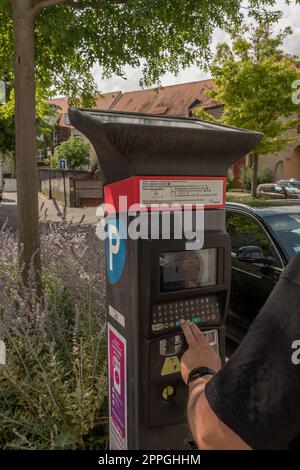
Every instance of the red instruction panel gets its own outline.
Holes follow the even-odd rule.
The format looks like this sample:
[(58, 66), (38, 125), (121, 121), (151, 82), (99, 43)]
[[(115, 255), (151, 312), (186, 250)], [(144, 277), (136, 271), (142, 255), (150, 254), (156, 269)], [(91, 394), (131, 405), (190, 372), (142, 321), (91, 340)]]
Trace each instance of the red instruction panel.
[[(165, 204), (171, 205), (176, 204), (182, 205), (186, 204), (194, 206), (199, 205), (203, 205), (206, 209), (221, 208), (225, 208), (226, 184), (226, 177), (170, 177), (148, 176), (135, 176), (104, 186), (104, 203), (113, 205), (117, 211), (119, 210), (120, 196), (127, 196), (127, 210), (134, 204), (140, 204), (147, 207), (153, 207), (156, 211), (158, 205)], [(121, 211), (124, 207), (120, 208)]]

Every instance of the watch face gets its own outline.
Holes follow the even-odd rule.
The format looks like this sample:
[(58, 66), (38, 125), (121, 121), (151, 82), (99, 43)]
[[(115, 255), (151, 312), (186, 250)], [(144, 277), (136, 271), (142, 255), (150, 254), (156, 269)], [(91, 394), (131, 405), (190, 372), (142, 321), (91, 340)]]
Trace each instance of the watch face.
[(196, 378), (199, 374), (199, 370), (194, 370), (193, 372), (192, 370), (191, 377), (192, 378)]
[(197, 378), (202, 376), (201, 372), (203, 372), (203, 368), (200, 368), (192, 370), (189, 376), (189, 381), (195, 380)]
[(188, 383), (198, 378), (202, 377), (206, 375), (214, 375), (214, 371), (206, 367), (200, 367), (196, 369), (195, 369), (190, 372)]

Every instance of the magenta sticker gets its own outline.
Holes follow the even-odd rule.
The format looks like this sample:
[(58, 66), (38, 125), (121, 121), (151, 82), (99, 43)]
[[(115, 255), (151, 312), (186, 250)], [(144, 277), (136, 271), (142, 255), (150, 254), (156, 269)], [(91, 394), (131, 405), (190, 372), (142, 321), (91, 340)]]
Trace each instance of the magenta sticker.
[(110, 448), (123, 450), (127, 448), (127, 411), (126, 388), (126, 341), (109, 323), (108, 328), (108, 349), (109, 371), (109, 411), (110, 433)]

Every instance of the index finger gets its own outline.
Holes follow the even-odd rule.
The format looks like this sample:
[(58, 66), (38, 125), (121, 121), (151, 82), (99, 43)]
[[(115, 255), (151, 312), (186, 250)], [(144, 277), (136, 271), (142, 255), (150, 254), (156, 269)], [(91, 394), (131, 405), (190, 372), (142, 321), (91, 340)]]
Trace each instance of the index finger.
[(188, 323), (184, 320), (180, 320), (180, 325), (181, 327), (188, 344), (190, 346), (193, 344), (195, 344), (196, 340), (194, 336)]

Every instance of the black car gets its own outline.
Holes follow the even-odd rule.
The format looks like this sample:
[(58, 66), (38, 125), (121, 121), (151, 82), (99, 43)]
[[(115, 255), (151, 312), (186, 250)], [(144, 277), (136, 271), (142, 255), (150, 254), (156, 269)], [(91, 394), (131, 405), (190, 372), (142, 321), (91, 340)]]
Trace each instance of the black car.
[(273, 200), (262, 203), (257, 202), (255, 207), (236, 203), (227, 203), (226, 209), (227, 225), (227, 230), (231, 237), (232, 243), (232, 284), (231, 299), (227, 325), (227, 335), (230, 345), (238, 345), (246, 333), (251, 323), (259, 312), (277, 282), (282, 271), (292, 257), (300, 252), (300, 202), (294, 200), (292, 201)]

